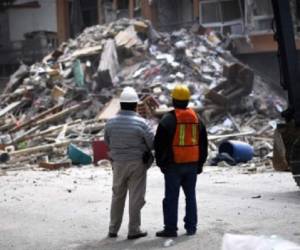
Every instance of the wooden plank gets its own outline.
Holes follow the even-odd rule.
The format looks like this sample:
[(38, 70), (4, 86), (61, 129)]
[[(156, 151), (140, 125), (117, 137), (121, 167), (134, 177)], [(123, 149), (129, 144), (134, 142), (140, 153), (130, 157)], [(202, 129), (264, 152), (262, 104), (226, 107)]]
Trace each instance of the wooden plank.
[(104, 121), (112, 118), (119, 112), (120, 108), (120, 99), (118, 98), (113, 98), (104, 108), (100, 113), (98, 116), (97, 120), (104, 120)]
[(85, 101), (79, 104), (74, 105), (74, 106), (67, 108), (63, 110), (62, 111), (50, 116), (38, 121), (36, 124), (38, 126), (44, 124), (50, 123), (64, 118), (68, 115), (82, 108), (83, 106), (88, 105), (92, 102), (88, 100), (89, 101)]
[(12, 144), (15, 144), (21, 141), (24, 141), (25, 138), (29, 136), (33, 133), (37, 131), (39, 127), (37, 126), (38, 127), (34, 127), (28, 130), (23, 134), (13, 139)]
[(15, 123), (11, 120), (8, 121), (8, 122), (0, 127), (0, 131), (6, 131), (14, 127), (15, 125)]
[(9, 155), (13, 157), (14, 157), (26, 154), (31, 154), (41, 152), (47, 152), (53, 150), (54, 148), (65, 147), (68, 145), (69, 145), (70, 141), (66, 141), (64, 142), (48, 144), (40, 146), (33, 147), (20, 150), (15, 151), (10, 153)]
[(39, 167), (42, 168), (50, 170), (56, 170), (62, 168), (70, 168), (72, 165), (71, 161), (67, 161), (63, 162), (57, 162), (59, 163), (51, 162), (41, 162), (39, 163)]
[(232, 122), (237, 131), (240, 132), (241, 130), (240, 126), (239, 125), (235, 120), (233, 116), (228, 112), (227, 115)]
[(235, 133), (230, 134), (216, 135), (208, 135), (208, 139), (211, 140), (223, 139), (232, 137), (236, 137), (250, 135), (254, 135), (257, 133), (254, 131), (245, 131), (247, 132)]
[(6, 107), (4, 109), (0, 110), (0, 117), (1, 117), (3, 116), (17, 107), (21, 104), (21, 101), (18, 101), (14, 102), (10, 104)]
[[(84, 122), (84, 124), (85, 125), (81, 125), (83, 122), (82, 120), (78, 120), (70, 122), (68, 125), (67, 132), (79, 126), (84, 127), (83, 131), (84, 133), (91, 132), (99, 130), (104, 127), (105, 124), (101, 123), (101, 125), (96, 119), (92, 119)], [(43, 137), (47, 135), (52, 134), (56, 135), (62, 130), (65, 125), (66, 124), (62, 124), (62, 125), (55, 126), (37, 133), (32, 135), (29, 135), (21, 139), (24, 141), (27, 140), (31, 140), (36, 139), (40, 137)]]
[[(40, 137), (43, 137), (49, 134), (56, 133), (63, 128), (65, 124), (56, 126), (50, 128), (37, 133), (32, 135), (31, 134), (26, 136), (27, 137), (23, 137), (22, 140), (23, 141), (36, 139)], [(79, 124), (74, 124), (76, 125), (69, 126), (68, 129), (70, 129), (78, 125)], [(81, 123), (81, 121), (80, 121), (76, 123)]]
[(30, 126), (37, 121), (43, 118), (52, 113), (56, 113), (58, 111), (62, 109), (63, 105), (57, 105), (52, 108), (45, 111), (37, 115), (31, 119), (23, 123), (18, 126), (16, 126), (9, 131), (10, 133), (18, 131), (22, 128)]
[(67, 131), (68, 127), (68, 126), (67, 122), (66, 125), (65, 123), (62, 129), (55, 140), (56, 144), (57, 143), (61, 142), (65, 140), (65, 135)]
[(257, 114), (253, 115), (243, 126), (247, 127), (245, 126), (251, 126), (252, 122), (254, 122), (257, 118)]
[(22, 95), (27, 92), (32, 90), (35, 88), (32, 86), (24, 86), (26, 87), (22, 87), (17, 89), (12, 93), (4, 94), (0, 95), (0, 98), (15, 98)]
[(260, 129), (257, 133), (257, 135), (260, 135), (266, 132), (267, 131), (272, 129), (271, 125), (269, 124), (266, 125)]

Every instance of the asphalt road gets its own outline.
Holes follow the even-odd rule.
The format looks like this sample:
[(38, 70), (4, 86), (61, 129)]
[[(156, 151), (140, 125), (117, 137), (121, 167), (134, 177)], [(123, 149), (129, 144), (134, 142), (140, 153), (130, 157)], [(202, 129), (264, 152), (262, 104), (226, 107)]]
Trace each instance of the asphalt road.
[(217, 250), (221, 249), (222, 239), (225, 233), (260, 235), (277, 235), (283, 238), (300, 244), (300, 191), (289, 173), (277, 173), (270, 171), (262, 173), (245, 174), (242, 168), (234, 168), (206, 167), (204, 173), (199, 176), (197, 186), (198, 212), (199, 222), (197, 235), (191, 237), (184, 235), (183, 223), (184, 209), (184, 198), (181, 192), (179, 215), (179, 237), (172, 240), (155, 238), (155, 232), (162, 229), (162, 212), (161, 203), (163, 195), (163, 178), (158, 168), (151, 168), (148, 173), (147, 196), (147, 203), (143, 209), (142, 227), (148, 231), (148, 237), (131, 241), (127, 240), (127, 232), (128, 210), (125, 210), (123, 223), (117, 239), (110, 239), (106, 238), (109, 220), (109, 210), (111, 194), (111, 172), (109, 166), (96, 167), (74, 168), (62, 171), (47, 172), (35, 171), (10, 172), (5, 176), (0, 176), (0, 250), (7, 250), (15, 249), (22, 250), (53, 250), (70, 249), (74, 250), (119, 249), (125, 250), (132, 249), (142, 250), (147, 249), (194, 249)]

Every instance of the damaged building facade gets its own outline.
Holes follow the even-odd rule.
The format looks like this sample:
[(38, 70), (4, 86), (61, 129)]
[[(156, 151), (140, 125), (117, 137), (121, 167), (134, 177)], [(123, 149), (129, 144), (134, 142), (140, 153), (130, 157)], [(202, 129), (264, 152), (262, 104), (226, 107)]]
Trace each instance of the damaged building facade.
[[(279, 74), (277, 52), (277, 44), (274, 40), (274, 35), (272, 27), (273, 16), (273, 12), (271, 0), (200, 0), (199, 5), (199, 21), (204, 27), (212, 29), (219, 32), (227, 38), (230, 43), (230, 50), (241, 60), (250, 66), (271, 82), (279, 83), (280, 78)], [(296, 45), (299, 51), (300, 45), (299, 35), (300, 27), (300, 1), (296, 0), (291, 0), (290, 3), (296, 37)], [(300, 58), (300, 53), (297, 57)]]
[[(162, 31), (170, 31), (185, 27), (190, 27), (196, 23), (218, 32), (226, 37), (230, 37), (231, 52), (240, 55), (240, 59), (254, 67), (261, 68), (261, 59), (256, 53), (262, 53), (264, 60), (264, 65), (272, 64), (275, 68), (277, 63), (276, 54), (277, 46), (273, 39), (273, 32), (271, 27), (273, 15), (272, 11), (271, 0), (175, 0), (171, 1), (165, 0), (91, 0), (87, 1), (79, 0), (55, 0), (51, 1), (43, 0), (36, 1), (24, 0), (16, 0), (12, 6), (4, 11), (0, 11), (0, 77), (9, 76), (18, 66), (20, 60), (29, 64), (36, 62), (64, 41), (81, 33), (85, 27), (112, 22), (121, 18), (134, 18), (143, 17), (150, 20), (156, 29)], [(296, 33), (300, 28), (299, 0), (291, 1)], [(272, 77), (278, 79), (278, 73)], [(300, 43), (296, 41), (299, 48)]]
[(8, 76), (18, 68), (20, 61), (30, 64), (40, 60), (44, 56), (57, 47), (61, 42), (65, 41), (69, 38), (77, 35), (86, 27), (99, 23), (98, 16), (97, 0), (82, 1), (56, 0), (51, 1), (45, 0), (34, 1), (26, 0), (16, 0), (6, 8), (0, 11), (0, 77)]

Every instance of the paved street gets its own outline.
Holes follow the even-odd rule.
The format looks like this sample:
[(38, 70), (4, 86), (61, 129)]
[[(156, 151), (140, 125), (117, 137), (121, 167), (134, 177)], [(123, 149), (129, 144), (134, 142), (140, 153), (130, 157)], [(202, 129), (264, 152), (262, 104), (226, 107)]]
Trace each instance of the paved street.
[(0, 177), (0, 249), (7, 250), (15, 249), (20, 250), (52, 250), (71, 249), (75, 250), (118, 249), (163, 249), (170, 244), (169, 249), (199, 249), (214, 250), (221, 249), (221, 244), (224, 233), (250, 234), (257, 235), (271, 235), (275, 234), (300, 244), (300, 191), (289, 173), (277, 173), (270, 171), (263, 173), (247, 174), (240, 168), (227, 169), (215, 167), (206, 167), (205, 172), (198, 178), (197, 191), (199, 219), (198, 232), (196, 236), (190, 237), (184, 235), (183, 224), (182, 220), (184, 215), (184, 199), (181, 192), (179, 218), (179, 237), (173, 240), (156, 238), (154, 233), (162, 228), (162, 219), (161, 202), (163, 195), (163, 178), (158, 168), (151, 168), (148, 175), (147, 198), (147, 203), (143, 210), (143, 228), (148, 231), (149, 237), (132, 241), (127, 240), (127, 227), (128, 213), (126, 209), (121, 230), (117, 239), (106, 239), (109, 217), (109, 211), (111, 192), (111, 172), (108, 166), (97, 167), (75, 168), (63, 171), (45, 172), (33, 171), (11, 172), (6, 176)]

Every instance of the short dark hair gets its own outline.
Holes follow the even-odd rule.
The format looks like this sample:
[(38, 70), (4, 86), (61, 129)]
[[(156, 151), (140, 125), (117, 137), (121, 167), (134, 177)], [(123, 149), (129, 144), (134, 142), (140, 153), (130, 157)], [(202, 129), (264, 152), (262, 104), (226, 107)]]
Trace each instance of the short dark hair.
[(187, 100), (177, 100), (173, 98), (172, 100), (174, 108), (178, 108), (183, 109), (187, 108), (189, 101)]
[(137, 103), (121, 103), (123, 102), (120, 103), (121, 109), (122, 110), (135, 111), (137, 107)]

